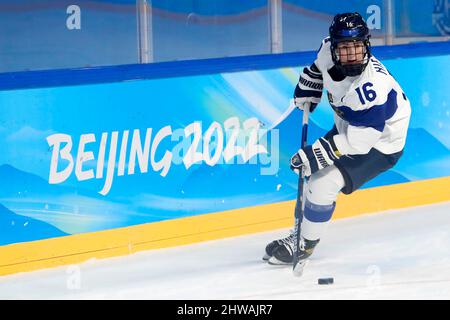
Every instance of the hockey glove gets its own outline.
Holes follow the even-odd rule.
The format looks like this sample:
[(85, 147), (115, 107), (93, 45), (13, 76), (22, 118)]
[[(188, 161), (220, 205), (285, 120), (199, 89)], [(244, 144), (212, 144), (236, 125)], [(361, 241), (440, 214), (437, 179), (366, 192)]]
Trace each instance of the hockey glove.
[(311, 145), (307, 146), (299, 151), (291, 157), (290, 164), (291, 169), (299, 175), (303, 166), (304, 169), (304, 174), (308, 177), (318, 171), (333, 164), (341, 155), (339, 151), (335, 148), (334, 144), (323, 138), (320, 138)]
[(295, 89), (294, 96), (294, 102), (297, 107), (302, 110), (305, 103), (311, 103), (310, 110), (311, 113), (320, 102), (322, 94), (323, 86), (323, 79), (321, 73), (314, 63), (311, 67), (305, 67), (302, 72), (300, 76), (299, 81)]

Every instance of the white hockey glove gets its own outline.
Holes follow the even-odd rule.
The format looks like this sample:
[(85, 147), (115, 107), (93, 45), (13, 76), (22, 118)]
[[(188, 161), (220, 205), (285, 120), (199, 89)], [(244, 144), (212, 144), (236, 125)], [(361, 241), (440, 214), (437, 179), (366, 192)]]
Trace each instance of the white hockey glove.
[(342, 155), (337, 149), (333, 142), (331, 142), (323, 138), (320, 138), (313, 143), (313, 144), (301, 149), (295, 154), (291, 157), (290, 164), (291, 169), (298, 174), (303, 167), (305, 171), (304, 172), (307, 177), (322, 169), (331, 165)]
[(312, 112), (319, 103), (320, 103), (322, 94), (323, 86), (323, 80), (322, 75), (320, 71), (313, 62), (312, 66), (304, 68), (300, 76), (299, 81), (295, 89), (294, 96), (294, 100), (295, 104), (298, 108), (302, 110), (305, 103), (311, 103), (310, 111)]

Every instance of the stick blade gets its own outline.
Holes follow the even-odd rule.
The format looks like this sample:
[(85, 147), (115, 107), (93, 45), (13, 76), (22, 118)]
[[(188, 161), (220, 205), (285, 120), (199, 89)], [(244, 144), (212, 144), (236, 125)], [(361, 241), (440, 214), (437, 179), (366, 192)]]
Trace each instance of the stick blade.
[(301, 277), (303, 274), (303, 272), (308, 260), (304, 260), (297, 262), (293, 267), (293, 272), (294, 276), (299, 277)]

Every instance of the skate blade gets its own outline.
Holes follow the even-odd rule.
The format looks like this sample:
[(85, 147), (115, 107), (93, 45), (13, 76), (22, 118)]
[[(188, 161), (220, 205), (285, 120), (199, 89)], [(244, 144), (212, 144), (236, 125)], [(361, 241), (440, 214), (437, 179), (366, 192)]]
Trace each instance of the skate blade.
[(293, 269), (293, 272), (294, 276), (299, 277), (301, 277), (303, 274), (304, 269), (308, 262), (308, 259), (302, 261), (299, 261), (297, 264)]
[(266, 253), (263, 257), (262, 260), (267, 261), (272, 257), (270, 256)]
[(288, 266), (293, 264), (291, 263), (287, 263), (279, 260), (275, 257), (273, 256), (269, 258), (267, 262), (269, 263), (267, 264), (278, 266)]

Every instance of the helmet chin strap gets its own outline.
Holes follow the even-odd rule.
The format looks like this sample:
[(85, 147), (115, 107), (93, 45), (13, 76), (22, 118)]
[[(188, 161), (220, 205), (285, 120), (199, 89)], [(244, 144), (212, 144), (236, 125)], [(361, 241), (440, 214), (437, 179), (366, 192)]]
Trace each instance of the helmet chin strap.
[(346, 65), (338, 64), (335, 66), (346, 76), (357, 76), (361, 75), (364, 70), (366, 66), (366, 64), (350, 64)]

